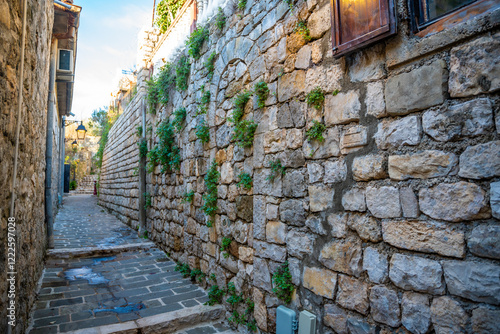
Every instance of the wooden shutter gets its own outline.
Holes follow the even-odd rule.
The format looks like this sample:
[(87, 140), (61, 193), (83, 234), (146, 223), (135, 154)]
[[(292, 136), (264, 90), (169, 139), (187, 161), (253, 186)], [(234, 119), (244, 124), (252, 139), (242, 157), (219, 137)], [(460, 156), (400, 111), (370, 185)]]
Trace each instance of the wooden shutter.
[(330, 0), (331, 4), (333, 52), (334, 56), (342, 56), (358, 48), (369, 44), (396, 33), (395, 9), (393, 0)]

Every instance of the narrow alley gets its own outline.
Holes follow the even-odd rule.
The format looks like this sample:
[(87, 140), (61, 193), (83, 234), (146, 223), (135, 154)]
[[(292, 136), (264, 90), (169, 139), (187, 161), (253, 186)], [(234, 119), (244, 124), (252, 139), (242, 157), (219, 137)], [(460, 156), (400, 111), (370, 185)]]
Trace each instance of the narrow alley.
[(179, 273), (174, 270), (176, 264), (151, 242), (137, 237), (137, 233), (98, 206), (96, 197), (91, 195), (70, 195), (65, 198), (65, 205), (57, 216), (54, 226), (54, 249), (49, 249), (45, 268), (39, 284), (38, 296), (31, 319), (31, 334), (66, 333), (110, 333), (114, 332), (139, 333), (156, 333), (161, 329), (163, 333), (234, 333), (218, 322), (223, 315), (222, 306), (207, 306), (203, 305), (207, 300), (206, 292)]

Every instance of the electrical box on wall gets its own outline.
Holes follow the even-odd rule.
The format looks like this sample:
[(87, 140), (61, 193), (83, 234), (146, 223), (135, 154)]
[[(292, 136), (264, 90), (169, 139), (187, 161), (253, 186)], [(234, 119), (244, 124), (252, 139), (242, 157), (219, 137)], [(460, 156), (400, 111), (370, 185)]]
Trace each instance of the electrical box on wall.
[(313, 314), (307, 311), (301, 311), (299, 317), (299, 321), (298, 334), (314, 334), (316, 331), (316, 316)]
[(276, 319), (276, 334), (293, 334), (297, 328), (297, 324), (295, 311), (281, 305), (277, 308)]

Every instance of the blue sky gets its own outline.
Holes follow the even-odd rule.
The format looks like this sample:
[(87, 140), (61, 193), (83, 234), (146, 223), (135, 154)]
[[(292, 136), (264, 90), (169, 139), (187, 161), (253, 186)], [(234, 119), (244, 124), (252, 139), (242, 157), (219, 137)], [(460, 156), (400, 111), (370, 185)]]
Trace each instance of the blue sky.
[(78, 38), (74, 97), (72, 111), (78, 119), (86, 118), (90, 116), (93, 110), (109, 104), (111, 92), (116, 88), (121, 70), (132, 68), (136, 62), (138, 34), (143, 26), (151, 24), (153, 6), (154, 0), (75, 0), (74, 4), (82, 7)]

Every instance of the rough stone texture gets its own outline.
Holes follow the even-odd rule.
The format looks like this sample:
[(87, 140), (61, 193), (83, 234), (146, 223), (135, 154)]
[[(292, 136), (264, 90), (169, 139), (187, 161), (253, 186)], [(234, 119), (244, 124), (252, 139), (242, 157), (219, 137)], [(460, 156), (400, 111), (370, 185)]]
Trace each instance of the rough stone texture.
[(445, 290), (445, 285), (443, 281), (443, 271), (439, 262), (415, 256), (410, 256), (399, 254), (394, 254), (391, 259), (390, 264), (390, 271), (389, 276), (392, 282), (397, 286), (403, 289), (429, 293), (434, 294), (443, 294)]
[(492, 212), (493, 217), (494, 217), (500, 220), (500, 182), (492, 182), (490, 185), (490, 204)]
[(253, 314), (255, 318), (258, 327), (263, 330), (267, 330), (267, 309), (264, 300), (264, 295), (259, 289), (255, 288), (253, 290), (253, 300), (255, 304), (255, 306)]
[(367, 85), (367, 91), (365, 101), (368, 116), (369, 114), (378, 118), (386, 116), (386, 108), (384, 96), (383, 91), (384, 93), (384, 87), (382, 82), (375, 82)]
[(452, 49), (450, 55), (450, 65), (449, 92), (452, 97), (461, 97), (480, 94), (484, 92), (493, 91), (500, 88), (500, 69), (498, 62), (500, 43), (498, 35), (493, 36), (482, 37), (465, 44)]
[(486, 263), (461, 262), (457, 261), (445, 261), (443, 264), (446, 283), (451, 294), (479, 302), (492, 303), (490, 304), (500, 305), (500, 266)]
[(381, 149), (386, 149), (397, 148), (401, 146), (414, 146), (419, 144), (421, 139), (421, 133), (422, 131), (420, 121), (418, 116), (408, 116), (401, 119), (390, 121), (392, 120), (384, 120), (378, 124), (378, 130), (375, 136), (376, 145)]
[(463, 137), (474, 137), (479, 135), (486, 134), (493, 129), (492, 108), (490, 100), (485, 98), (478, 99), (451, 106), (447, 106), (434, 110), (430, 110), (424, 113), (422, 119), (423, 131), (435, 140), (444, 142), (459, 139)]
[(389, 156), (388, 165), (389, 176), (395, 180), (404, 180), (412, 178), (425, 179), (449, 175), (454, 170), (458, 163), (458, 159), (456, 155), (452, 153), (447, 153), (435, 150), (430, 150), (419, 153), (404, 155), (395, 155)]
[(387, 113), (391, 115), (404, 115), (414, 111), (421, 110), (436, 105), (441, 104), (445, 98), (445, 85), (447, 79), (446, 63), (442, 60), (437, 60), (428, 65), (422, 66), (407, 73), (403, 73), (389, 78), (386, 83), (385, 90)]
[(496, 259), (500, 259), (500, 225), (487, 224), (489, 225), (479, 225), (474, 228), (470, 234), (468, 238), (467, 242), (469, 249), (474, 255)]
[(384, 186), (379, 188), (371, 187), (367, 187), (366, 192), (366, 200), (367, 206), (370, 211), (375, 217), (380, 218), (393, 218), (401, 216), (401, 209), (399, 195), (399, 189), (392, 187)]
[(368, 285), (360, 280), (343, 275), (339, 275), (338, 282), (337, 303), (343, 307), (352, 310), (356, 311), (363, 314), (367, 313), (369, 305), (368, 294), (369, 292)]
[(341, 154), (346, 154), (360, 150), (364, 146), (368, 144), (367, 132), (367, 128), (364, 126), (356, 125), (349, 128), (343, 132), (340, 141)]
[(318, 268), (304, 267), (303, 280), (304, 287), (308, 289), (321, 296), (331, 299), (333, 299), (337, 282), (337, 274), (329, 270), (321, 269)]
[(489, 178), (495, 176), (500, 176), (500, 140), (469, 147), (460, 155), (460, 164), (459, 177), (474, 179)]
[(458, 302), (446, 296), (445, 296), (434, 299), (431, 307), (431, 318), (436, 334), (455, 333), (466, 333), (466, 328), (468, 316)]
[(347, 323), (348, 329), (350, 334), (376, 334), (377, 332), (377, 327), (370, 324), (358, 318), (350, 318), (352, 317), (348, 318)]
[[(22, 106), (22, 114), (18, 120), (18, 85), (20, 66), (22, 23), (22, 2), (1, 0), (0, 5), (0, 109), (0, 182), (2, 189), (0, 196), (1, 217), (0, 224), (0, 243), (2, 247), (0, 258), (0, 269), (1, 273), (0, 288), (0, 328), (7, 331), (8, 282), (6, 273), (8, 272), (7, 233), (11, 192), (10, 187), (12, 182), (17, 120), (21, 121), (15, 206), (16, 232), (17, 245), (15, 269), (16, 273), (16, 326), (12, 328), (12, 333), (26, 333), (29, 316), (29, 311), (34, 302), (37, 283), (43, 269), (43, 258), (46, 246), (45, 197), (46, 162), (45, 157), (50, 53), (54, 11), (53, 1), (27, 1), (27, 31), (25, 43), (25, 58)], [(58, 162), (60, 118), (56, 108), (55, 125), (48, 133), (54, 137), (53, 192), (54, 215), (57, 209), (57, 193), (59, 177), (57, 172)]]
[(371, 314), (374, 320), (378, 322), (383, 323), (392, 327), (397, 327), (401, 324), (400, 317), (400, 309), (398, 296), (396, 291), (388, 289), (384, 286), (378, 286), (371, 287), (370, 298), (370, 302)]
[(344, 93), (339, 93), (335, 96), (331, 95), (326, 96), (325, 101), (325, 124), (328, 126), (339, 124), (345, 124), (354, 121), (359, 120), (361, 107), (361, 104), (359, 100), (359, 92), (354, 90)]
[(287, 235), (287, 250), (289, 254), (298, 258), (302, 259), (305, 255), (313, 253), (314, 242), (314, 238), (310, 234), (299, 232), (295, 230), (290, 230)]
[(368, 181), (374, 179), (381, 179), (387, 177), (384, 165), (386, 159), (381, 155), (368, 155), (361, 157), (357, 157), (353, 160), (352, 169), (353, 176), (354, 180), (359, 181)]
[(388, 276), (388, 263), (387, 256), (381, 253), (375, 248), (371, 247), (367, 247), (364, 251), (363, 258), (363, 270), (367, 272), (369, 277), (372, 282), (377, 283), (386, 283)]
[(345, 192), (342, 198), (342, 205), (346, 211), (354, 211), (365, 212), (366, 210), (365, 193), (363, 189), (358, 188), (354, 188), (349, 190)]
[(329, 5), (325, 5), (316, 11), (310, 16), (308, 21), (307, 26), (310, 32), (310, 36), (315, 39), (321, 37), (324, 33), (330, 29), (330, 9)]
[(431, 315), (429, 299), (427, 295), (409, 292), (404, 292), (402, 300), (402, 325), (413, 334), (423, 334), (427, 333), (431, 322)]
[(341, 214), (332, 213), (334, 214), (330, 214), (327, 218), (329, 226), (330, 224), (331, 230), (331, 235), (336, 238), (343, 238), (346, 236), (347, 230), (347, 221), (349, 217), (349, 215), (345, 213)]
[(279, 244), (285, 244), (286, 242), (287, 225), (278, 221), (269, 221), (266, 226), (266, 238), (268, 242), (273, 242)]
[(259, 257), (255, 257), (254, 259), (253, 282), (254, 286), (258, 287), (267, 291), (271, 292), (272, 290), (271, 276), (267, 262)]
[(378, 242), (382, 240), (382, 230), (378, 222), (375, 218), (368, 216), (364, 215), (350, 214), (349, 218), (347, 223), (349, 227), (357, 232), (360, 238), (364, 241)]
[(308, 187), (309, 192), (310, 208), (311, 211), (314, 212), (324, 211), (333, 205), (334, 189), (327, 186), (319, 186), (313, 185)]
[(381, 44), (369, 49), (364, 49), (351, 55), (346, 58), (347, 66), (349, 70), (349, 76), (352, 82), (368, 81), (372, 80), (381, 79), (385, 75), (384, 60), (385, 53)]
[(324, 167), (325, 171), (324, 176), (324, 183), (336, 183), (341, 182), (346, 180), (347, 174), (347, 167), (345, 161), (341, 160), (335, 161), (329, 161), (325, 162)]
[(334, 304), (325, 304), (324, 311), (324, 315), (323, 320), (325, 324), (335, 330), (336, 333), (341, 334), (348, 334), (347, 327), (347, 313), (341, 308)]
[(478, 186), (472, 183), (462, 182), (448, 184), (440, 184), (434, 187), (420, 190), (419, 195), (420, 210), (425, 214), (433, 218), (443, 220), (455, 222), (463, 220), (469, 220), (487, 218), (491, 216), (487, 209), (486, 196), (484, 191)]
[(303, 226), (305, 222), (306, 218), (306, 213), (303, 206), (302, 202), (298, 200), (287, 200), (280, 203), (280, 209), (279, 207), (280, 216), (282, 221), (290, 223), (292, 225), (299, 226)]
[(452, 225), (448, 223), (417, 221), (384, 221), (382, 223), (383, 237), (384, 241), (396, 247), (416, 251), (430, 253), (437, 253), (446, 256), (458, 257), (461, 258), (465, 256), (465, 241), (464, 232)]
[(284, 102), (302, 93), (305, 89), (305, 76), (306, 76), (304, 71), (294, 71), (294, 72), (286, 74), (280, 77), (278, 81), (278, 99), (280, 102)]
[(322, 248), (319, 258), (319, 260), (322, 264), (331, 269), (337, 271), (351, 275), (359, 276), (362, 271), (362, 255), (361, 242), (358, 238), (350, 238), (331, 241)]
[(400, 188), (400, 199), (404, 217), (413, 218), (417, 218), (420, 214), (418, 202), (415, 194), (411, 188), (407, 187), (402, 187), (404, 188)]
[(499, 333), (500, 331), (500, 323), (498, 320), (500, 316), (500, 310), (492, 310), (485, 307), (478, 307), (472, 311), (472, 320), (471, 318), (472, 325), (472, 329), (474, 333), (480, 334)]

